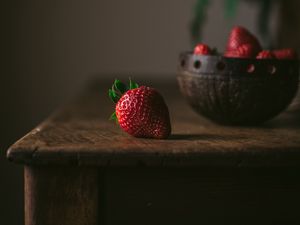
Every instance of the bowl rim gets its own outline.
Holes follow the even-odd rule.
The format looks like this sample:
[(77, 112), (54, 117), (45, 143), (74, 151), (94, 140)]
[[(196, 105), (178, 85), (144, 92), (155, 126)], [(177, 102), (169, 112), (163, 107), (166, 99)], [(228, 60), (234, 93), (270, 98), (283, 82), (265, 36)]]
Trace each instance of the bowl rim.
[(273, 62), (296, 62), (300, 63), (300, 60), (298, 59), (280, 59), (276, 58), (270, 59), (262, 59), (250, 58), (242, 57), (244, 58), (234, 57), (228, 57), (223, 55), (223, 53), (221, 53), (213, 55), (206, 55), (194, 54), (193, 51), (184, 51), (179, 53), (179, 58), (186, 56), (184, 57), (201, 58), (208, 58), (223, 59), (235, 61), (239, 61), (258, 62), (263, 61), (268, 62), (266, 61)]
[(191, 51), (186, 51), (179, 54), (179, 61), (178, 68), (179, 72), (183, 72), (183, 71), (192, 73), (196, 75), (212, 75), (217, 74), (221, 75), (242, 76), (268, 76), (272, 75), (274, 77), (283, 76), (287, 77), (287, 73), (290, 77), (299, 76), (299, 60), (295, 59), (267, 59), (245, 58), (238, 58), (228, 57), (220, 55), (199, 55), (195, 54)]

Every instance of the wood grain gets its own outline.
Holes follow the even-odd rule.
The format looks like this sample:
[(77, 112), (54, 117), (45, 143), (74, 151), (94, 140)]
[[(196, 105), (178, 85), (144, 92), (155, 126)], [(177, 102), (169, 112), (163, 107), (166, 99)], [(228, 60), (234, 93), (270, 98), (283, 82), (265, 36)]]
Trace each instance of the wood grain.
[(29, 164), (56, 164), (79, 165), (114, 166), (134, 166), (138, 165), (155, 166), (236, 166), (240, 167), (257, 166), (300, 166), (300, 122), (299, 97), (291, 108), (276, 118), (260, 127), (230, 127), (216, 125), (204, 119), (192, 111), (180, 94), (177, 86), (174, 82), (170, 85), (158, 84), (151, 85), (163, 93), (170, 110), (172, 125), (172, 136), (166, 140), (139, 139), (128, 136), (115, 124), (107, 119), (113, 110), (113, 106), (107, 97), (106, 89), (110, 86), (103, 81), (89, 89), (75, 101), (56, 112), (48, 119), (16, 143), (8, 150), (7, 157), (13, 162)]
[(54, 225), (58, 224), (63, 225), (67, 225), (71, 224), (76, 225), (98, 225), (98, 169), (74, 167), (51, 167), (35, 166), (31, 167), (25, 166), (24, 174), (25, 186), (25, 225)]

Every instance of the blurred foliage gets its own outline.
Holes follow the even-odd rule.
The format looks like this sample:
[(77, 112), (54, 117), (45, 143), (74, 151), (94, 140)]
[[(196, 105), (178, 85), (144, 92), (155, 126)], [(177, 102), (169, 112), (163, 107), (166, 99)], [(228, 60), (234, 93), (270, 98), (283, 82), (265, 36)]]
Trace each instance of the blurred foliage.
[(210, 0), (197, 0), (196, 4), (194, 8), (194, 17), (191, 24), (191, 29), (190, 29), (192, 41), (193, 42), (192, 44), (194, 45), (199, 42), (201, 41), (201, 31), (206, 18), (206, 13)]
[(225, 7), (225, 17), (228, 18), (233, 18), (235, 16), (238, 2), (240, 0), (224, 0), (225, 4), (224, 9)]
[[(259, 11), (257, 21), (257, 25), (258, 31), (262, 37), (264, 42), (271, 46), (271, 39), (270, 34), (269, 23), (271, 12), (273, 6), (278, 0), (246, 0), (250, 3), (254, 3), (259, 5)], [(202, 29), (206, 19), (207, 15), (207, 11), (208, 7), (212, 0), (197, 0), (194, 9), (194, 14), (193, 19), (191, 23), (190, 30), (191, 35), (192, 45), (201, 42), (202, 36)], [(235, 17), (237, 10), (238, 5), (241, 0), (224, 0), (224, 15), (226, 19), (231, 19)]]

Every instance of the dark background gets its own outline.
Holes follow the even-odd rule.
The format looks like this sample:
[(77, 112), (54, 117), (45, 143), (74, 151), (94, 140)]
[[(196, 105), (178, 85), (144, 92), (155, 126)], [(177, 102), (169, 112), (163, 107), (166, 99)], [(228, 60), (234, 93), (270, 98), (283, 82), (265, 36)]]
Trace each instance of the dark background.
[[(170, 0), (90, 0), (86, 1), (74, 0), (35, 0), (11, 0), (1, 4), (1, 99), (0, 180), (0, 224), (23, 224), (23, 173), (22, 166), (9, 163), (5, 158), (7, 148), (17, 140), (33, 128), (55, 109), (76, 94), (91, 79), (109, 76), (112, 80), (116, 77), (122, 78), (130, 76), (137, 80), (163, 76), (169, 79), (175, 79), (177, 59), (179, 51), (191, 49), (190, 35), (188, 27), (191, 20), (195, 0), (176, 1)], [(224, 8), (223, 1), (213, 1), (208, 10), (208, 16), (203, 29), (203, 42), (216, 47), (222, 52), (231, 27), (237, 24), (245, 26), (255, 34), (259, 36), (256, 26), (258, 11), (258, 7), (250, 1), (241, 1), (235, 18), (230, 20), (224, 20)], [(289, 40), (293, 33), (297, 32), (299, 19), (292, 17), (299, 7), (297, 1), (289, 1), (294, 7), (289, 7), (292, 11), (285, 14), (290, 16), (288, 26), (282, 26), (283, 20), (280, 5), (276, 5), (272, 12), (270, 24), (272, 36), (278, 37), (278, 45), (287, 39), (290, 47), (299, 47), (299, 39), (295, 36)]]

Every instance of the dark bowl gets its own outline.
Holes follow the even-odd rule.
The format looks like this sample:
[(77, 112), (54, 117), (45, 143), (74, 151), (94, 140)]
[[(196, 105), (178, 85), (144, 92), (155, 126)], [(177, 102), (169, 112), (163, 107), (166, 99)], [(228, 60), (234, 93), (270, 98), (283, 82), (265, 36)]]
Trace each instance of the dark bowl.
[(182, 93), (194, 110), (203, 116), (217, 123), (231, 125), (257, 125), (274, 117), (284, 110), (291, 102), (297, 91), (299, 75), (299, 60), (256, 59), (231, 58), (220, 56), (206, 56), (196, 55), (189, 52), (180, 55), (178, 73), (177, 79)]

